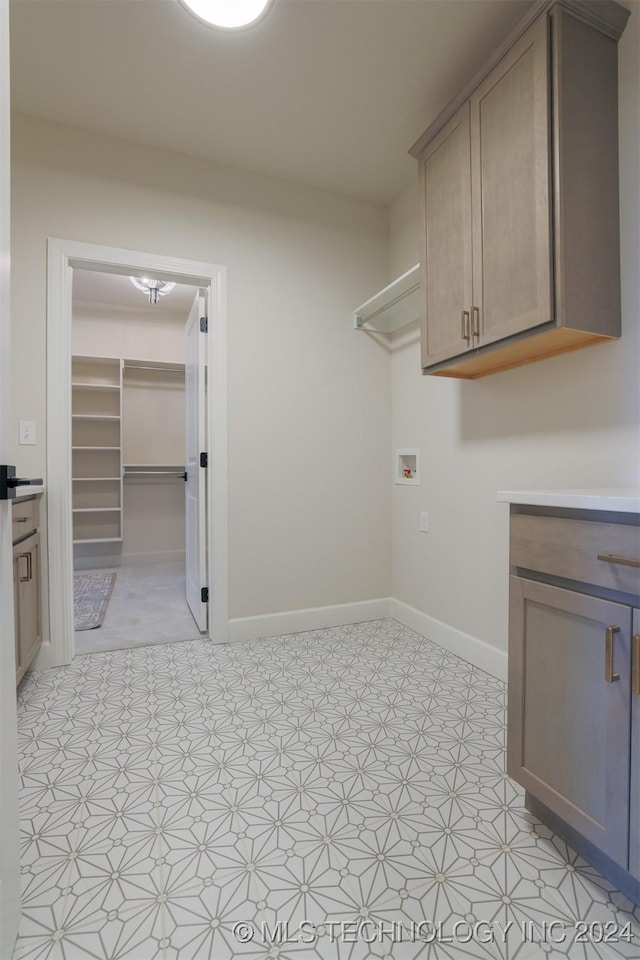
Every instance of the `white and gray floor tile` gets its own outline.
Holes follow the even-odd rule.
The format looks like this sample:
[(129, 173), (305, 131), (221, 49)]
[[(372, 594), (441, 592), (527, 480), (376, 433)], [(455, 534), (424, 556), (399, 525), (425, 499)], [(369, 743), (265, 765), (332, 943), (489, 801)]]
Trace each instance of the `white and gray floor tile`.
[[(369, 960), (386, 957), (395, 960), (541, 960), (631, 960), (640, 957), (640, 911), (523, 808), (523, 793), (504, 773), (505, 685), (389, 619), (230, 646), (200, 640), (81, 657), (65, 668), (30, 674), (19, 690), (22, 789), (23, 919), (14, 960)], [(593, 942), (576, 942), (576, 922), (594, 923)], [(618, 942), (597, 943), (600, 931), (618, 931)]]

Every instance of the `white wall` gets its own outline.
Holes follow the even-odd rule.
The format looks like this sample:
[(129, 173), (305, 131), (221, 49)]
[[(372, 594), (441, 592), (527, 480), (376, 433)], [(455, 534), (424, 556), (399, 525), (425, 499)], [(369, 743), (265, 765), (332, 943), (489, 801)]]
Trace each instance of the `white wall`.
[(14, 448), (17, 464), (27, 473), (45, 472), (45, 291), (46, 237), (53, 236), (223, 264), (228, 267), (230, 518), (230, 617), (242, 617), (388, 596), (390, 585), (390, 498), (387, 472), (390, 398), (388, 356), (379, 346), (353, 333), (350, 310), (386, 281), (388, 262), (388, 214), (385, 208), (19, 115), (15, 119), (13, 137), (13, 315), (17, 318), (13, 349), (14, 431), (20, 418), (37, 420), (38, 445)]
[(154, 314), (146, 307), (136, 308), (98, 302), (83, 301), (74, 299), (72, 317), (72, 352), (77, 355), (115, 357), (171, 363), (184, 363), (185, 353), (185, 331), (186, 315), (180, 312), (157, 310)]
[[(398, 486), (393, 489), (392, 595), (399, 600), (503, 651), (507, 648), (508, 506), (495, 502), (498, 489), (573, 487), (609, 487), (638, 485), (640, 456), (639, 449), (640, 383), (638, 375), (640, 298), (639, 187), (639, 17), (637, 4), (619, 46), (621, 217), (623, 330), (621, 341), (590, 348), (471, 382), (421, 376), (419, 346), (415, 339), (392, 354), (392, 446), (421, 448), (421, 486)], [(393, 203), (390, 219), (392, 276), (401, 273), (417, 261), (417, 184), (413, 184)], [(419, 511), (428, 510), (430, 532), (418, 533)], [(412, 331), (405, 331), (404, 341), (411, 340)]]

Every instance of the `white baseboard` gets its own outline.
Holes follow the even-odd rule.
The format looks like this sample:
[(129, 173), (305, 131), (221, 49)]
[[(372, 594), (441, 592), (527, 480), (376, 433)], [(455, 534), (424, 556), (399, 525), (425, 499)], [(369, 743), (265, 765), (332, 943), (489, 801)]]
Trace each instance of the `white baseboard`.
[(177, 550), (122, 554), (121, 566), (126, 566), (153, 565), (172, 562), (177, 562), (186, 563), (186, 553), (184, 549)]
[(389, 602), (390, 611), (389, 615), (404, 625), (467, 661), (477, 666), (501, 680), (507, 681), (507, 653), (498, 649), (471, 635), (467, 634), (392, 597)]
[(241, 642), (266, 637), (295, 633), (391, 617), (410, 629), (502, 680), (507, 680), (507, 654), (474, 637), (393, 598), (382, 598), (375, 600), (291, 611), (267, 615), (233, 619), (229, 621), (229, 642)]
[(74, 557), (74, 570), (78, 571), (114, 567), (127, 567), (153, 565), (171, 562), (185, 562), (185, 550), (180, 550), (171, 551), (112, 555)]
[(374, 600), (291, 611), (267, 615), (233, 619), (229, 620), (229, 641), (240, 642), (259, 638), (319, 629), (387, 618), (390, 614), (391, 598), (381, 598)]

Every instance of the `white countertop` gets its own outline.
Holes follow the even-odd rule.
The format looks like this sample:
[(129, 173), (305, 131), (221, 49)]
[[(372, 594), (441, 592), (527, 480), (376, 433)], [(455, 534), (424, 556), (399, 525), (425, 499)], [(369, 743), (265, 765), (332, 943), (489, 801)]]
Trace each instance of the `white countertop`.
[(44, 494), (44, 485), (30, 485), (28, 486), (23, 486), (16, 488), (16, 499), (22, 498), (34, 495)]
[(640, 488), (627, 488), (625, 489), (577, 489), (501, 491), (497, 492), (497, 500), (503, 502), (536, 506), (613, 511), (629, 513), (640, 513)]

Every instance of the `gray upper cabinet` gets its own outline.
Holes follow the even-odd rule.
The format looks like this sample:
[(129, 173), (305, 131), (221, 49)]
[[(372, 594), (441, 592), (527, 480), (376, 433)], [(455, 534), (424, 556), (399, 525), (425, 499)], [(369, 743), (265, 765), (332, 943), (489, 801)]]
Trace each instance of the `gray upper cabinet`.
[(475, 340), (487, 344), (552, 320), (550, 181), (549, 154), (549, 20), (541, 17), (509, 52), (471, 98), (471, 128), (474, 157), (473, 218), (474, 281), (473, 288), (473, 331)]
[(465, 103), (429, 145), (420, 168), (421, 189), (425, 211), (425, 229), (422, 235), (423, 247), (421, 254), (421, 281), (426, 292), (426, 312), (428, 319), (423, 338), (423, 355), (429, 363), (436, 363), (458, 355), (465, 350), (470, 338), (470, 305), (472, 293), (470, 122), (469, 104)]
[(470, 379), (620, 336), (620, 301), (617, 131), (617, 43), (629, 13), (613, 1), (596, 5), (565, 0), (537, 4), (470, 84), (436, 120), (410, 151), (419, 161), (423, 304), (422, 366), (425, 373)]

